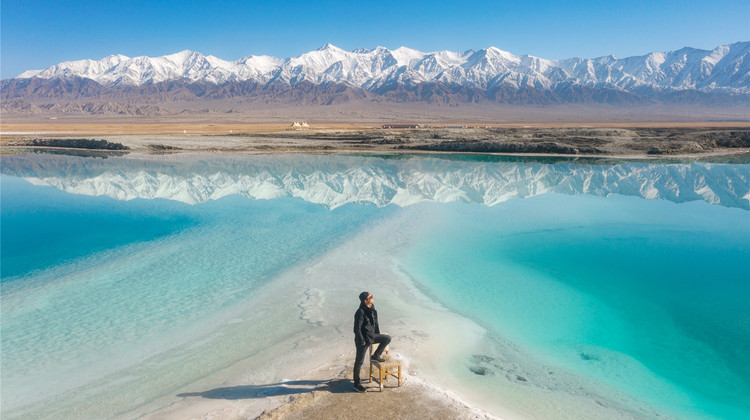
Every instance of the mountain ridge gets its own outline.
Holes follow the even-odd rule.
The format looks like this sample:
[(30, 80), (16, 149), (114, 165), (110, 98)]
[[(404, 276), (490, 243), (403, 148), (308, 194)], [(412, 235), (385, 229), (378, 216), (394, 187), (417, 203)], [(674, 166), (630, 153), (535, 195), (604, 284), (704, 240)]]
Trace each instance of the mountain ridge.
[(678, 89), (725, 89), (750, 94), (750, 42), (738, 42), (706, 50), (687, 47), (671, 52), (657, 52), (619, 59), (611, 55), (589, 59), (575, 57), (561, 60), (549, 60), (529, 55), (515, 55), (495, 47), (461, 52), (441, 51), (427, 53), (403, 47), (392, 51), (384, 47), (346, 51), (331, 44), (295, 57), (283, 58), (249, 55), (232, 62), (190, 50), (157, 57), (140, 56), (131, 58), (121, 54), (110, 55), (99, 60), (66, 61), (42, 70), (27, 70), (15, 78), (47, 78), (75, 76), (89, 78), (105, 86), (129, 85), (135, 86), (185, 78), (191, 81), (205, 81), (219, 84), (230, 81), (254, 80), (264, 83), (283, 81), (293, 86), (305, 80), (318, 84), (325, 82), (343, 83), (368, 89), (377, 86), (395, 74), (410, 70), (410, 83), (436, 81), (488, 88), (502, 82), (518, 88), (528, 86), (549, 88), (555, 81), (572, 80), (588, 85), (602, 83), (626, 89), (643, 84)]
[(260, 55), (250, 55), (231, 61), (189, 50), (158, 57), (110, 55), (99, 60), (66, 61), (42, 70), (27, 70), (15, 78), (2, 80), (2, 99), (84, 97), (128, 97), (140, 92), (149, 96), (155, 90), (162, 93), (176, 87), (190, 92), (181, 99), (232, 97), (241, 92), (246, 97), (269, 96), (289, 102), (305, 95), (304, 102), (321, 104), (340, 103), (325, 94), (320, 97), (310, 96), (310, 91), (346, 91), (347, 100), (373, 100), (425, 102), (452, 105), (463, 103), (488, 102), (533, 104), (576, 103), (605, 103), (626, 104), (693, 101), (734, 105), (750, 103), (750, 42), (738, 42), (706, 50), (686, 47), (673, 52), (657, 52), (619, 59), (611, 55), (592, 59), (576, 58), (552, 60), (526, 55), (517, 55), (492, 47), (479, 50), (423, 52), (405, 47), (390, 50), (384, 47), (346, 51), (331, 44), (295, 57), (283, 58)]

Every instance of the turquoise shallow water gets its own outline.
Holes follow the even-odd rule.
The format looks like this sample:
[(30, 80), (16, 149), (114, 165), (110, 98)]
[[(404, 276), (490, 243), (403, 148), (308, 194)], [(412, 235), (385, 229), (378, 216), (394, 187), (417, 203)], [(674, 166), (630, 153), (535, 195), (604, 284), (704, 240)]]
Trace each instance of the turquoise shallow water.
[(166, 200), (139, 200), (126, 204), (113, 199), (68, 194), (49, 187), (34, 187), (21, 179), (4, 176), (2, 180), (2, 244), (2, 282), (11, 281), (34, 271), (47, 268), (97, 252), (128, 244), (153, 240), (196, 226), (201, 220), (200, 214), (187, 205)]
[(510, 201), (491, 208), (467, 205), (450, 205), (435, 209), (441, 229), (429, 229), (417, 240), (405, 258), (404, 269), (443, 303), (475, 319), (495, 333), (510, 339), (552, 364), (567, 367), (624, 390), (678, 417), (746, 418), (750, 413), (750, 216), (747, 211), (714, 206), (698, 202), (682, 204), (620, 196), (600, 197), (547, 195), (524, 200)]
[(2, 358), (3, 408), (15, 406), (21, 401), (58, 393), (85, 380), (134, 363), (136, 355), (148, 356), (166, 348), (187, 344), (181, 341), (183, 334), (206, 318), (251, 296), (254, 290), (282, 270), (309, 259), (341, 243), (364, 226), (389, 213), (370, 206), (347, 205), (333, 211), (298, 199), (253, 200), (232, 196), (194, 206), (167, 200), (144, 200), (120, 201), (107, 197), (90, 197), (65, 193), (51, 187), (34, 186), (21, 179), (2, 176), (2, 332)]
[[(495, 158), (378, 157), (298, 155), (100, 158), (19, 154), (2, 158), (0, 182), (1, 226), (0, 336), (3, 413), (89, 383), (94, 379), (188, 342), (186, 331), (201, 330), (203, 321), (243, 301), (285, 269), (309, 261), (397, 213), (424, 214), (406, 251), (395, 256), (406, 273), (445, 307), (471, 317), (495, 335), (518, 345), (530, 356), (615, 388), (661, 411), (682, 418), (747, 418), (750, 405), (750, 164), (678, 164), (515, 161)], [(476, 377), (459, 361), (470, 382), (487, 379)]]

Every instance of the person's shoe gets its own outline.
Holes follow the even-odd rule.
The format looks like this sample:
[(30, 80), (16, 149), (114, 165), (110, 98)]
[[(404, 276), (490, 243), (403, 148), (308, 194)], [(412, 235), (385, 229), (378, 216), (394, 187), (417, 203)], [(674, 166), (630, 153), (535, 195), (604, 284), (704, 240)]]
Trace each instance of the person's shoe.
[(353, 389), (357, 392), (365, 392), (366, 390), (366, 388), (361, 385), (362, 384), (356, 383), (353, 385)]
[(373, 362), (385, 362), (385, 359), (381, 357), (377, 356), (371, 356), (370, 360)]

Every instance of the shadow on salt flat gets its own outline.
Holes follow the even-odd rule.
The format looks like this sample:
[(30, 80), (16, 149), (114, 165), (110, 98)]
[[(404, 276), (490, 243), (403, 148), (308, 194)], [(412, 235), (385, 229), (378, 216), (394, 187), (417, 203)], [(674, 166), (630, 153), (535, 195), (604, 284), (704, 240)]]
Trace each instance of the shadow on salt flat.
[(240, 399), (263, 398), (271, 396), (301, 394), (316, 391), (323, 391), (331, 393), (347, 393), (354, 392), (351, 388), (351, 380), (345, 379), (334, 379), (330, 380), (306, 380), (286, 381), (277, 383), (258, 385), (245, 385), (233, 387), (225, 387), (199, 392), (182, 393), (177, 395), (179, 397), (200, 397), (210, 399), (220, 399), (235, 400)]

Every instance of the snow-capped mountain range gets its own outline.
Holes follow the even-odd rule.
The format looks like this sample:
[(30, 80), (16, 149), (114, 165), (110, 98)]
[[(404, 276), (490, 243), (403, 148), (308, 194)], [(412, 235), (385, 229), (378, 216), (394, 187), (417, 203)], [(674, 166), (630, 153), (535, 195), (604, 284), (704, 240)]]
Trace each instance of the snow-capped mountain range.
[(438, 83), (451, 86), (459, 85), (484, 91), (503, 89), (531, 89), (556, 91), (578, 85), (591, 88), (630, 92), (642, 90), (720, 92), (735, 94), (750, 94), (750, 42), (740, 42), (707, 50), (685, 48), (670, 52), (658, 52), (620, 59), (612, 56), (591, 59), (577, 58), (550, 60), (527, 55), (517, 55), (492, 47), (479, 50), (425, 52), (403, 47), (392, 50), (383, 47), (347, 51), (329, 44), (296, 57), (284, 58), (249, 55), (233, 62), (187, 50), (159, 57), (113, 55), (97, 60), (66, 61), (43, 70), (27, 70), (15, 79), (87, 78), (107, 87), (141, 86), (170, 81), (204, 82), (218, 84), (251, 80), (261, 84), (279, 83), (293, 87), (303, 82), (319, 85), (337, 83), (378, 93), (400, 85), (408, 88), (425, 83)]
[(97, 196), (107, 196), (120, 200), (161, 198), (192, 204), (197, 204), (231, 195), (238, 195), (253, 199), (293, 197), (334, 208), (350, 203), (406, 206), (424, 202), (466, 202), (492, 206), (508, 200), (550, 193), (573, 195), (582, 194), (605, 196), (616, 194), (681, 202), (701, 200), (717, 205), (750, 209), (750, 171), (747, 165), (714, 165), (707, 163), (679, 164), (627, 163), (613, 165), (599, 165), (567, 163), (470, 162), (431, 158), (396, 160), (369, 157), (294, 155), (258, 155), (251, 159), (228, 157), (165, 158), (158, 160), (120, 158), (97, 159), (63, 156), (50, 157), (43, 159), (22, 154), (3, 157), (2, 174), (22, 178), (33, 184), (51, 186), (70, 193)]

